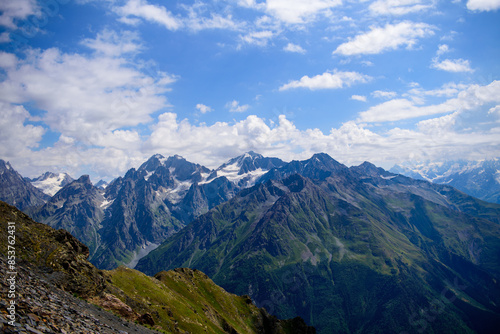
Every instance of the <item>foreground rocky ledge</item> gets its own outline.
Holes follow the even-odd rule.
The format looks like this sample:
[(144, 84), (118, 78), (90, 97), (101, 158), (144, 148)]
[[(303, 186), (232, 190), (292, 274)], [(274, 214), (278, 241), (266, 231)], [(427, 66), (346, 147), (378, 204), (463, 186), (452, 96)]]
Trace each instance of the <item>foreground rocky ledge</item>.
[[(42, 278), (44, 274), (27, 264), (17, 265), (17, 272), (15, 284), (16, 290), (16, 304), (13, 326), (8, 323), (12, 321), (9, 315), (10, 298), (9, 300), (6, 293), (9, 289), (9, 285), (5, 279), (1, 279), (2, 295), (0, 302), (0, 333), (65, 333), (69, 334), (78, 333), (85, 334), (148, 333), (160, 333), (121, 318), (108, 311), (106, 311), (56, 287), (48, 281)], [(6, 257), (2, 255), (0, 259), (0, 271), (4, 273), (8, 272)]]

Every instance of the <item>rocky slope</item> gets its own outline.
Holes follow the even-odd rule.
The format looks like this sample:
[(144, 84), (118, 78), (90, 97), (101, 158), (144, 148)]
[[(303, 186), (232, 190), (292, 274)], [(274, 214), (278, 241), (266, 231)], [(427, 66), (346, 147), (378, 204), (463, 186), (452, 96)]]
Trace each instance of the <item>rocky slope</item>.
[(323, 153), (304, 161), (293, 161), (262, 176), (263, 183), (242, 191), (236, 197), (201, 216), (138, 263), (137, 269), (150, 273), (184, 266), (201, 270), (230, 292), (249, 295), (257, 304), (282, 317), (301, 316), (321, 333), (437, 332), (442, 333), (470, 332), (491, 333), (500, 325), (500, 206), (480, 201), (450, 187), (412, 179), (388, 172), (367, 163), (349, 169)]
[[(131, 269), (121, 267), (109, 272), (99, 270), (86, 260), (89, 254), (88, 248), (64, 230), (55, 230), (46, 225), (34, 222), (28, 216), (4, 202), (0, 202), (0, 225), (3, 231), (14, 231), (0, 235), (0, 270), (5, 273), (15, 270), (15, 292), (9, 292), (11, 281), (3, 280), (2, 285), (0, 320), (0, 329), (6, 333), (154, 333), (158, 332), (181, 333), (189, 332), (194, 333), (261, 333), (280, 334), (291, 333), (304, 334), (315, 333), (314, 329), (308, 326), (299, 318), (283, 321), (268, 314), (265, 310), (257, 308), (248, 297), (232, 295), (217, 286), (203, 273), (189, 269), (177, 269), (173, 271), (159, 273), (153, 278)], [(14, 255), (7, 246), (10, 239), (15, 240), (15, 261), (7, 257)], [(10, 316), (11, 301), (15, 301), (16, 308), (14, 320)]]

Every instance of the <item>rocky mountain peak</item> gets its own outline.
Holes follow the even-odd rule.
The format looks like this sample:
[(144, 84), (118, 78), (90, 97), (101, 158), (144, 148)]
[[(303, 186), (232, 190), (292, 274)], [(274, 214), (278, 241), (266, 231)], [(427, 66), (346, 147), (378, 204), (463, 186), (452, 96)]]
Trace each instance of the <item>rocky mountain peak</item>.
[(12, 170), (12, 167), (8, 161), (3, 161), (5, 160), (0, 159), (0, 171), (11, 170)]
[(49, 198), (49, 196), (45, 194), (40, 190), (34, 187), (30, 182), (26, 180), (12, 167), (10, 163), (2, 160), (0, 160), (0, 200), (4, 201), (15, 206), (21, 210), (25, 210), (29, 211), (44, 204)]
[(46, 172), (39, 177), (29, 180), (31, 184), (42, 191), (46, 194), (50, 196), (54, 196), (61, 188), (75, 180), (66, 173), (60, 173)]

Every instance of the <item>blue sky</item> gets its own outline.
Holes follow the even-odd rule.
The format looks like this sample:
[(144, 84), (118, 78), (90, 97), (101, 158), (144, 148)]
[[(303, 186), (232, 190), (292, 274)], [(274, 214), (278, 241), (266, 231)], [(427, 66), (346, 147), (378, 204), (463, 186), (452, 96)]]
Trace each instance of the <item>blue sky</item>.
[(435, 1), (431, 0), (308, 0), (161, 1), (152, 0), (0, 0), (0, 158), (8, 161), (25, 176), (36, 176), (45, 171), (67, 171), (74, 177), (89, 173), (94, 181), (103, 178), (109, 180), (140, 164), (152, 154), (181, 155), (191, 161), (214, 167), (235, 156), (250, 150), (287, 160), (308, 158), (315, 153), (324, 151), (347, 166), (369, 161), (386, 168), (404, 161), (436, 161), (452, 159), (492, 159), (500, 155), (500, 0)]

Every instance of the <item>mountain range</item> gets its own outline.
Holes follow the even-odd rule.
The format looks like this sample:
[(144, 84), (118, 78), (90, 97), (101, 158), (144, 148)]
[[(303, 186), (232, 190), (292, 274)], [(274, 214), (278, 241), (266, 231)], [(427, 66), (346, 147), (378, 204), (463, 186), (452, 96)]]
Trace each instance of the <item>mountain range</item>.
[(418, 179), (425, 180), (440, 184), (447, 184), (472, 196), (486, 201), (500, 204), (500, 160), (494, 159), (495, 160), (475, 161), (467, 161), (463, 160), (439, 162), (406, 163), (393, 166), (389, 171)]
[(88, 176), (83, 176), (64, 186), (52, 197), (32, 191), (33, 185), (22, 177), (7, 163), (0, 164), (1, 182), (2, 195), (21, 203), (32, 217), (53, 227), (66, 229), (89, 247), (89, 258), (99, 269), (116, 269), (117, 284), (125, 284), (120, 278), (129, 275), (118, 265), (127, 264), (149, 275), (178, 268), (189, 268), (202, 271), (218, 285), (232, 293), (249, 296), (257, 305), (282, 318), (300, 317), (323, 333), (474, 333), (493, 333), (500, 324), (500, 205), (475, 198), (447, 184), (438, 184), (393, 173), (366, 162), (358, 166), (347, 167), (326, 154), (315, 154), (308, 160), (285, 162), (250, 152), (211, 170), (178, 156), (166, 157), (154, 155), (137, 169), (132, 169), (103, 188), (93, 186)]
[(316, 154), (311, 159), (291, 162), (264, 174), (255, 186), (243, 190), (230, 200), (201, 216), (139, 261), (136, 268), (148, 274), (163, 269), (186, 267), (202, 270), (219, 285), (237, 294), (248, 294), (260, 306), (281, 317), (299, 315), (321, 333), (443, 333), (472, 332), (493, 333), (500, 324), (500, 205), (483, 202), (446, 185), (438, 185), (390, 173), (367, 162), (349, 169), (325, 154)]
[[(42, 177), (32, 180), (22, 178), (9, 164), (2, 161), (0, 168), (2, 174), (0, 199), (27, 211), (34, 218), (55, 228), (65, 228), (90, 248), (90, 262), (103, 269), (112, 269), (122, 264), (127, 264), (132, 267), (143, 256), (156, 247), (169, 236), (180, 230), (195, 218), (231, 198), (241, 189), (253, 185), (260, 176), (273, 167), (282, 166), (284, 162), (276, 158), (267, 158), (252, 151), (222, 164), (219, 168), (212, 170), (198, 164), (192, 163), (177, 155), (167, 158), (157, 154), (153, 156), (136, 169), (132, 168), (122, 177), (117, 178), (104, 187), (93, 186), (87, 174), (69, 183), (69, 176), (46, 173)], [(58, 190), (51, 198), (32, 185), (51, 185), (45, 189)], [(11, 196), (14, 192), (18, 194), (16, 199)]]

